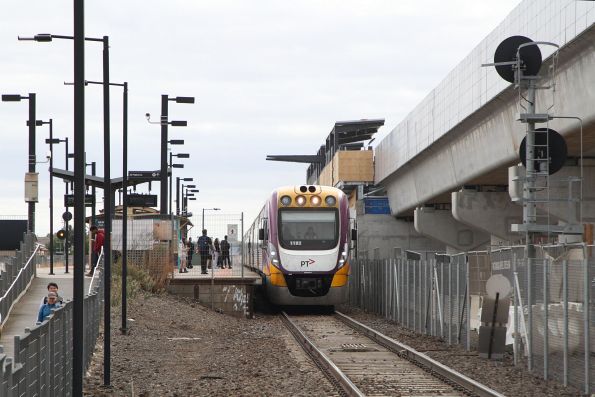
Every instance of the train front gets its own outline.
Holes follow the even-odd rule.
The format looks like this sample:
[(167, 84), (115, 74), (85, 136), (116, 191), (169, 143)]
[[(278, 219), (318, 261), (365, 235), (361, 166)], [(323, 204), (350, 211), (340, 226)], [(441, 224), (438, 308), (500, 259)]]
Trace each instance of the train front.
[(350, 238), (348, 200), (344, 193), (337, 188), (310, 185), (278, 189), (271, 199), (269, 207), (268, 253), (269, 273), (267, 277), (266, 293), (271, 302), (280, 305), (334, 305), (346, 302), (348, 298), (348, 282), (349, 268), (348, 257)]

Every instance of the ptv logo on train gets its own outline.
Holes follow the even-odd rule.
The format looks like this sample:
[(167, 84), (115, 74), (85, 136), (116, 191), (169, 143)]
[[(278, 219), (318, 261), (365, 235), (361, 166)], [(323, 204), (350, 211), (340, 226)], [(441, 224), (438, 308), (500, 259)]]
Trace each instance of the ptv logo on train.
[(304, 266), (308, 267), (316, 262), (316, 261), (312, 259), (307, 259), (309, 260), (304, 260), (299, 263), (301, 263), (301, 267), (305, 267)]

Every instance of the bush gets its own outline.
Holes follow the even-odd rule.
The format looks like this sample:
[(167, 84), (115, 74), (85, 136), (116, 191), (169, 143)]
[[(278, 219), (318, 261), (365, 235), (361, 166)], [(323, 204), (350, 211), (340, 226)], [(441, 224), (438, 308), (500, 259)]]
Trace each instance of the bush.
[[(142, 292), (155, 293), (161, 293), (164, 289), (160, 282), (153, 279), (147, 270), (140, 266), (136, 263), (129, 260), (127, 264), (127, 298), (133, 298)], [(121, 256), (113, 263), (112, 270), (111, 306), (118, 307), (121, 305), (122, 288), (122, 262)]]

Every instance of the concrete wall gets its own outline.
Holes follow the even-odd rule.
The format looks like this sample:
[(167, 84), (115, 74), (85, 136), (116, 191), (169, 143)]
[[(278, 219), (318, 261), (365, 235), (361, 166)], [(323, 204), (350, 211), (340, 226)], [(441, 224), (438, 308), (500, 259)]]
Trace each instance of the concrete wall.
[(400, 255), (403, 250), (426, 251), (444, 252), (446, 247), (442, 244), (421, 235), (415, 231), (413, 223), (397, 219), (390, 215), (357, 214), (358, 243), (358, 257), (363, 259), (367, 256), (368, 259), (382, 259), (393, 258)]
[(217, 284), (213, 285), (200, 283), (201, 284), (170, 284), (168, 287), (168, 292), (194, 299), (206, 306), (220, 312), (239, 317), (253, 318), (253, 286), (241, 284)]

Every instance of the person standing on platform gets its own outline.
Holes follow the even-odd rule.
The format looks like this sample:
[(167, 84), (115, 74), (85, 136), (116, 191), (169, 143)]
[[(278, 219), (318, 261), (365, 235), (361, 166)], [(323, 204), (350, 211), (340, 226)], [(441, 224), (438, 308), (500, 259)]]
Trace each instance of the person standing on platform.
[(94, 242), (92, 250), (92, 262), (90, 271), (87, 274), (89, 277), (93, 275), (102, 248), (104, 244), (104, 240), (105, 236), (103, 229), (99, 229), (94, 225), (90, 227), (91, 236)]
[(187, 249), (184, 237), (179, 240), (178, 252), (179, 264), (179, 272), (182, 273), (186, 273), (189, 271), (186, 269), (187, 265)]
[(222, 268), (225, 268), (227, 265), (227, 268), (231, 269), (230, 254), (230, 244), (228, 241), (228, 237), (226, 234), (221, 242), (221, 256)]
[(56, 309), (60, 307), (60, 303), (58, 301), (58, 295), (54, 292), (49, 292), (47, 296), (47, 303), (41, 306), (38, 313), (37, 320), (37, 324), (41, 324), (47, 316), (51, 314), (52, 309)]
[(187, 249), (187, 267), (188, 269), (192, 269), (193, 268), (192, 261), (193, 256), (195, 247), (191, 237), (188, 238)]
[(207, 266), (211, 252), (213, 246), (211, 238), (207, 236), (207, 230), (203, 229), (202, 234), (198, 239), (197, 243), (198, 247), (198, 252), (201, 258), (201, 274), (207, 274)]
[(221, 250), (219, 240), (218, 238), (215, 238), (213, 245), (214, 249), (213, 250), (213, 264), (219, 268), (221, 268), (221, 261), (220, 256)]

